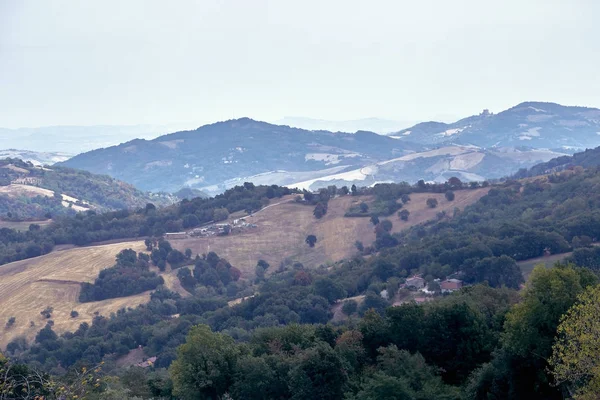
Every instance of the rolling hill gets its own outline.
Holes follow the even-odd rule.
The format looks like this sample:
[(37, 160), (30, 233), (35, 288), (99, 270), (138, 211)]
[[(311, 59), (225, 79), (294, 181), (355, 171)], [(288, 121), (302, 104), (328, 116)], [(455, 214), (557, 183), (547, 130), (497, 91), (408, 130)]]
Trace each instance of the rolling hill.
[(581, 107), (570, 107), (553, 103), (535, 102), (524, 102), (497, 114), (491, 113), (487, 110), (478, 115), (468, 117), (449, 124), (438, 122), (424, 122), (390, 135), (398, 140), (416, 142), (428, 145), (441, 145), (450, 143), (488, 148), (497, 147), (517, 147), (524, 146), (540, 149), (583, 149), (600, 145), (600, 109)]
[(399, 142), (393, 139), (370, 132), (358, 132), (354, 134), (319, 131), (310, 131), (265, 123), (245, 118), (203, 126), (193, 131), (176, 132), (150, 141), (136, 140), (105, 149), (100, 149), (79, 155), (61, 164), (101, 174), (107, 174), (135, 185), (145, 190), (158, 191), (176, 191), (183, 187), (198, 188), (212, 194), (221, 192), (225, 189), (248, 180), (261, 185), (264, 178), (271, 184), (282, 184), (273, 179), (279, 170), (284, 173), (288, 183), (331, 174), (358, 165), (365, 165), (385, 159), (397, 157), (419, 149), (419, 145)]
[[(213, 251), (225, 258), (241, 271), (243, 279), (253, 279), (257, 260), (264, 259), (274, 267), (281, 264), (300, 262), (310, 268), (347, 259), (357, 254), (355, 243), (358, 239), (368, 246), (376, 239), (370, 218), (348, 217), (343, 216), (353, 204), (363, 202), (372, 204), (373, 196), (354, 196), (346, 195), (330, 200), (327, 214), (321, 219), (314, 218), (311, 207), (295, 203), (294, 195), (272, 200), (271, 205), (247, 218), (256, 228), (240, 233), (224, 236), (169, 239), (173, 247), (182, 251), (190, 247), (194, 253), (201, 254)], [(130, 248), (136, 251), (145, 251), (144, 241), (138, 240), (95, 246), (63, 248), (42, 256), (7, 264), (0, 267), (0, 321), (6, 321), (12, 316), (17, 316), (17, 323), (0, 337), (0, 349), (17, 336), (23, 336), (31, 340), (47, 320), (39, 314), (47, 306), (53, 307), (54, 330), (60, 333), (76, 330), (82, 322), (90, 322), (96, 311), (105, 316), (122, 308), (133, 307), (149, 301), (151, 292), (100, 301), (80, 303), (78, 299), (82, 282), (93, 282), (101, 270), (114, 264), (115, 255), (121, 250)], [(401, 221), (395, 215), (388, 218), (394, 223), (393, 232), (399, 232), (419, 224), (435, 219), (438, 212), (444, 211), (449, 214), (456, 208), (463, 209), (487, 194), (490, 188), (481, 188), (473, 190), (457, 190), (454, 201), (447, 201), (442, 193), (413, 193), (406, 207), (412, 215), (408, 221)], [(161, 274), (168, 288), (185, 295), (179, 283), (176, 271), (167, 271)], [(309, 248), (304, 241), (308, 234), (316, 234), (318, 241), (314, 248)], [(438, 198), (439, 206), (435, 209), (428, 208), (425, 199), (430, 197)], [(73, 309), (80, 315), (74, 318), (69, 315)], [(230, 221), (240, 217), (232, 214)]]
[(63, 167), (51, 166), (37, 166), (30, 162), (25, 162), (18, 159), (5, 159), (0, 161), (0, 215), (2, 219), (15, 220), (33, 220), (46, 218), (50, 215), (67, 215), (89, 210), (102, 211), (142, 207), (151, 202), (161, 205), (171, 204), (174, 199), (166, 195), (152, 195), (138, 190), (131, 185), (107, 176), (101, 176), (86, 172)]
[[(245, 118), (203, 126), (193, 131), (176, 132), (153, 140), (134, 140), (123, 144), (78, 155), (60, 164), (100, 174), (106, 174), (150, 191), (175, 191), (184, 187), (199, 189), (213, 196), (246, 181), (264, 185), (277, 185), (315, 189), (333, 184), (367, 186), (378, 182), (405, 181), (412, 183), (421, 180), (441, 182), (454, 175), (465, 181), (478, 181), (511, 175), (518, 170), (570, 153), (572, 148), (592, 143), (600, 144), (600, 136), (596, 132), (596, 110), (555, 105), (542, 111), (540, 103), (524, 103), (497, 115), (487, 113), (462, 120), (454, 124), (425, 123), (391, 136), (382, 136), (371, 132), (359, 131), (353, 134), (340, 132), (312, 131), (270, 124)], [(518, 130), (523, 131), (519, 137), (514, 136)]]

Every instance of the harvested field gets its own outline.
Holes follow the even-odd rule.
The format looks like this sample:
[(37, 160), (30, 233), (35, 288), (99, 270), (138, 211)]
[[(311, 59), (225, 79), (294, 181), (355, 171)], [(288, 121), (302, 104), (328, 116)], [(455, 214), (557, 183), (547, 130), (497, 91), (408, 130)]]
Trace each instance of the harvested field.
[[(287, 259), (300, 262), (309, 267), (314, 267), (348, 258), (356, 254), (355, 242), (359, 240), (366, 246), (371, 244), (375, 239), (372, 225), (368, 218), (360, 217), (343, 217), (352, 205), (363, 201), (370, 203), (374, 199), (368, 196), (343, 196), (330, 200), (327, 214), (318, 221), (313, 215), (313, 207), (295, 203), (294, 196), (287, 196), (250, 217), (245, 218), (248, 222), (258, 226), (243, 233), (225, 236), (204, 237), (170, 240), (174, 247), (182, 251), (189, 247), (194, 253), (201, 254), (213, 251), (225, 258), (242, 271), (243, 277), (252, 277), (258, 260), (263, 259), (275, 267)], [(411, 214), (407, 222), (402, 221), (395, 215), (388, 217), (393, 223), (393, 233), (436, 218), (438, 212), (445, 211), (451, 216), (455, 207), (461, 209), (477, 201), (488, 192), (489, 187), (473, 190), (455, 191), (456, 199), (451, 202), (447, 201), (443, 194), (419, 193), (410, 195), (412, 200), (406, 207)], [(306, 235), (315, 234), (318, 240), (314, 248), (310, 248), (305, 242)], [(428, 197), (435, 197), (439, 203), (438, 208), (432, 209), (425, 204)]]
[[(54, 307), (54, 311), (51, 318), (55, 323), (54, 328), (57, 333), (76, 330), (82, 322), (91, 322), (95, 312), (106, 316), (124, 307), (134, 307), (149, 301), (150, 292), (127, 297), (87, 303), (78, 303), (81, 282), (93, 282), (100, 270), (114, 265), (115, 257), (119, 251), (129, 248), (138, 251), (144, 251), (145, 247), (142, 241), (121, 243), (56, 251), (47, 255), (0, 266), (0, 348), (5, 347), (7, 343), (18, 336), (24, 336), (31, 341), (40, 329), (44, 327), (47, 320), (39, 313), (48, 306)], [(172, 272), (163, 275), (166, 285), (177, 291), (179, 283)], [(12, 316), (16, 317), (16, 322), (11, 328), (5, 329), (5, 323)], [(80, 315), (72, 319), (69, 313), (75, 309)]]

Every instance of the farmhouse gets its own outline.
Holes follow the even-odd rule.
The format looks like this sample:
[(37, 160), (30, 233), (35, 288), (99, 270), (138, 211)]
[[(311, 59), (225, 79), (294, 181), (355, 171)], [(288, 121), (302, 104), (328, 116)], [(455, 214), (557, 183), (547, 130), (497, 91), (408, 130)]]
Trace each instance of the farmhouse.
[(463, 284), (464, 283), (460, 280), (456, 279), (448, 279), (440, 283), (440, 285), (442, 293), (450, 293), (458, 290), (462, 288)]
[(406, 282), (406, 287), (413, 287), (419, 289), (423, 289), (426, 285), (426, 281), (422, 278), (419, 276), (414, 276), (412, 277), (407, 279)]

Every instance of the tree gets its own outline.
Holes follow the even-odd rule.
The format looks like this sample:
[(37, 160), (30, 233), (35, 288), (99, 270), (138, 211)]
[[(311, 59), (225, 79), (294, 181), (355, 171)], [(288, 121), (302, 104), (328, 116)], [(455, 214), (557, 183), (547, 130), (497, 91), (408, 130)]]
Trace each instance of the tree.
[(306, 237), (305, 241), (311, 248), (314, 247), (317, 242), (317, 238), (316, 236), (311, 234)]
[(351, 187), (351, 194), (354, 196), (358, 194), (358, 192), (357, 188), (355, 184), (354, 183)]
[(344, 289), (342, 285), (338, 282), (334, 282), (331, 278), (320, 278), (315, 281), (313, 285), (314, 289), (316, 295), (323, 297), (328, 300), (329, 304), (334, 304), (337, 299), (344, 298), (346, 294)]
[(291, 400), (298, 400), (311, 399), (320, 400), (334, 400), (343, 398), (344, 388), (348, 378), (343, 366), (340, 358), (329, 345), (319, 341), (316, 346), (305, 351), (300, 354), (297, 361), (289, 373), (289, 385), (292, 395)]
[(379, 217), (377, 215), (373, 214), (370, 219), (371, 223), (375, 226), (375, 225), (379, 224)]
[(43, 316), (48, 319), (52, 317), (51, 316), (53, 312), (53, 307), (49, 306), (43, 310), (39, 313)]
[(380, 224), (382, 228), (384, 231), (389, 233), (392, 229), (393, 225), (391, 221), (386, 219), (386, 220), (381, 221)]
[(317, 203), (313, 212), (313, 215), (318, 219), (322, 218), (326, 213), (327, 212), (327, 208), (322, 202), (318, 202), (320, 203)]
[(445, 192), (445, 196), (446, 200), (451, 201), (453, 201), (455, 198), (455, 193), (453, 191), (449, 190), (450, 191)]
[(364, 245), (361, 241), (357, 240), (355, 243), (355, 246), (358, 251), (362, 253), (364, 250)]
[(177, 358), (172, 364), (169, 370), (173, 384), (173, 394), (182, 399), (219, 399), (228, 391), (233, 382), (237, 360), (240, 354), (240, 350), (235, 344), (232, 338), (226, 335), (212, 332), (207, 325), (198, 325), (191, 328), (186, 339), (186, 343), (177, 348)]
[(400, 198), (403, 204), (406, 204), (411, 200), (409, 195), (407, 194), (402, 194)]
[(229, 211), (225, 208), (215, 208), (213, 212), (213, 221), (218, 222), (216, 221), (221, 221), (226, 220), (229, 216)]
[(408, 220), (410, 213), (408, 210), (404, 209), (399, 212), (398, 211), (398, 216), (399, 216), (401, 220), (405, 221), (409, 221)]
[(436, 208), (438, 206), (438, 202), (437, 199), (433, 198), (428, 198), (426, 201), (427, 206), (431, 208)]
[(8, 319), (8, 320), (6, 324), (6, 329), (8, 329), (12, 327), (15, 323), (16, 321), (16, 317), (12, 316)]
[(571, 307), (565, 315), (561, 318), (561, 322), (557, 329), (558, 339), (553, 348), (553, 354), (548, 363), (554, 368), (552, 372), (558, 384), (567, 383), (576, 391), (575, 399), (595, 399), (600, 390), (600, 359), (598, 355), (600, 347), (600, 286), (590, 287), (578, 297), (577, 304)]
[(352, 300), (348, 300), (343, 303), (342, 310), (347, 316), (349, 316), (353, 314), (357, 311), (358, 307), (358, 305), (356, 301)]
[(548, 360), (552, 355), (552, 349), (562, 315), (568, 311), (585, 288), (598, 284), (598, 278), (589, 270), (568, 265), (557, 264), (554, 268), (547, 269), (542, 266), (535, 267), (522, 294), (522, 301), (514, 306), (506, 316), (500, 350), (495, 354), (491, 362), (475, 372), (467, 391), (469, 399), (500, 398), (534, 398), (561, 399), (561, 391), (552, 385), (552, 378), (548, 372)]
[(359, 206), (361, 213), (367, 213), (369, 209), (369, 207), (367, 203), (363, 202), (361, 202)]
[(459, 178), (455, 177), (451, 177), (448, 181), (448, 183), (453, 189), (460, 188), (462, 187), (462, 182)]
[(80, 315), (79, 314), (76, 310), (72, 310), (70, 313), (71, 318), (76, 318)]

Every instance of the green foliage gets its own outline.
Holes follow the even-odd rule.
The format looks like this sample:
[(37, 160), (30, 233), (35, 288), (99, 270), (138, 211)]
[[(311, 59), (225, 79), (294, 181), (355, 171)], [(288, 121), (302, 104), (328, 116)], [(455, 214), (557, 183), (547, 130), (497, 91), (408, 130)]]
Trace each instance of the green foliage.
[(600, 389), (600, 361), (598, 354), (600, 343), (600, 285), (588, 287), (579, 297), (576, 304), (572, 306), (562, 318), (557, 330), (559, 340), (553, 345), (553, 354), (549, 362), (554, 377), (558, 383), (567, 383), (574, 388), (577, 394), (573, 398), (580, 399), (595, 399)]
[(170, 372), (174, 386), (174, 394), (182, 399), (218, 399), (227, 392), (232, 384), (237, 360), (240, 355), (240, 350), (234, 343), (231, 337), (221, 334), (212, 332), (207, 325), (198, 325), (191, 329), (184, 344), (179, 347), (177, 353), (177, 358), (170, 367)]

